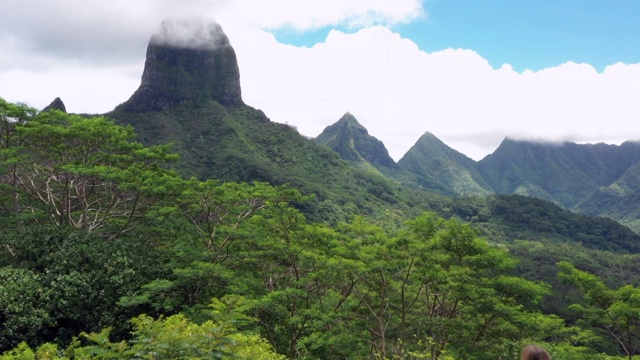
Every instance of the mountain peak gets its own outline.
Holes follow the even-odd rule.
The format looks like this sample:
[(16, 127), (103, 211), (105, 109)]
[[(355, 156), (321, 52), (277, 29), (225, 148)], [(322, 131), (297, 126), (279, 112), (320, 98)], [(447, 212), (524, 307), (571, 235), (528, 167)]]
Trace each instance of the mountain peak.
[(345, 112), (345, 114), (340, 118), (339, 122), (341, 121), (345, 121), (354, 122), (358, 123), (356, 118), (349, 112)]
[(436, 141), (439, 143), (444, 143), (432, 133), (428, 131), (427, 131), (419, 138), (417, 142), (426, 141)]
[(368, 132), (366, 128), (360, 124), (354, 116), (348, 112), (347, 112), (333, 125), (342, 126), (347, 126), (355, 128), (367, 135), (368, 135)]
[(58, 97), (56, 97), (51, 103), (42, 110), (42, 112), (44, 112), (52, 110), (59, 110), (66, 113), (66, 108), (62, 100)]
[(489, 193), (485, 182), (475, 168), (476, 164), (473, 160), (451, 148), (430, 132), (425, 132), (402, 158), (398, 163), (399, 168), (413, 175), (413, 181), (425, 189), (451, 195), (476, 195)]
[(369, 134), (366, 128), (360, 124), (354, 116), (347, 111), (337, 122), (325, 128), (321, 134), (315, 140), (316, 142), (327, 146), (339, 153), (344, 160), (359, 164), (367, 162), (374, 166), (391, 167), (395, 167), (395, 163), (388, 153), (388, 151), (382, 142)]
[(160, 31), (152, 36), (148, 45), (144, 70), (140, 86), (127, 102), (121, 104), (118, 108), (130, 111), (160, 111), (171, 108), (185, 101), (204, 100), (213, 100), (224, 106), (237, 106), (242, 105), (239, 71), (235, 52), (220, 25), (214, 22), (166, 20), (162, 22)]

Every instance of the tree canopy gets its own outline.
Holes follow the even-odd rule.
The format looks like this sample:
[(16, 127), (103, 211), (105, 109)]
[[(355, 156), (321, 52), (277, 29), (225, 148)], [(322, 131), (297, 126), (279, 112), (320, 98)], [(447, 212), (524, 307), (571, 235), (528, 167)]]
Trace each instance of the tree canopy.
[[(482, 204), (492, 201), (503, 210), (503, 218), (523, 216), (517, 203), (500, 198), (443, 200), (436, 211), (411, 212), (392, 208), (381, 210), (390, 220), (358, 215), (355, 206), (316, 198), (291, 187), (260, 182), (235, 182), (186, 178), (171, 168), (176, 158), (169, 145), (145, 146), (136, 141), (133, 128), (120, 126), (104, 116), (86, 117), (53, 110), (44, 112), (0, 100), (0, 359), (235, 358), (258, 359), (515, 359), (524, 345), (537, 342), (549, 349), (555, 359), (610, 359), (623, 356), (630, 359), (638, 353), (639, 297), (637, 285), (628, 283), (637, 273), (637, 258), (559, 243), (511, 239), (502, 243), (482, 236), (480, 230), (499, 230), (497, 223), (486, 225), (491, 215)], [(585, 269), (619, 268), (618, 278), (607, 271), (605, 280)], [(447, 212), (468, 213), (474, 224), (441, 213)], [(559, 272), (562, 281), (547, 282)], [(575, 258), (575, 264), (557, 261)], [(614, 277), (620, 286), (608, 285)]]

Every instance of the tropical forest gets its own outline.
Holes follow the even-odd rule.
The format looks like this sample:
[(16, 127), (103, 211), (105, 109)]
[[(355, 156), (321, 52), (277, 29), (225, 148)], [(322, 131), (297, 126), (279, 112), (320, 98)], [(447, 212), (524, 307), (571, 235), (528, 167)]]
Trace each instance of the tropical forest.
[(106, 114), (68, 114), (60, 98), (42, 110), (0, 99), (0, 360), (53, 359), (517, 359), (527, 344), (542, 345), (554, 359), (640, 359), (640, 142), (615, 145), (544, 144), (506, 139), (495, 152), (477, 163), (449, 147), (426, 132), (399, 162), (392, 161), (383, 145), (349, 112), (315, 138), (304, 137), (292, 126), (271, 121), (265, 113), (242, 102), (236, 55), (225, 35), (220, 33), (214, 47), (183, 47), (150, 41), (141, 85), (131, 98)]

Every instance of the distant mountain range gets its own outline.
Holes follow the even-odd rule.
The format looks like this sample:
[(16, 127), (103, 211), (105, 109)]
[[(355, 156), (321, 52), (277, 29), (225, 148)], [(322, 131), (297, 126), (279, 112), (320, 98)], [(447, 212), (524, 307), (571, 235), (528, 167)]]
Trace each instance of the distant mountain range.
[[(346, 216), (343, 209), (351, 209), (348, 213), (358, 213), (373, 206), (382, 208), (398, 201), (398, 197), (416, 197), (407, 195), (400, 196), (396, 192), (415, 193), (377, 173), (357, 168), (342, 160), (338, 154), (301, 135), (289, 125), (271, 122), (263, 112), (245, 104), (242, 99), (236, 55), (227, 38), (218, 27), (215, 46), (200, 47), (167, 45), (150, 41), (140, 87), (130, 98), (106, 115), (122, 124), (134, 126), (140, 141), (146, 144), (173, 143), (173, 149), (182, 156), (176, 167), (187, 176), (224, 181), (262, 181), (277, 185), (287, 184), (307, 194), (315, 194), (318, 200), (310, 205)], [(367, 157), (361, 162), (380, 161), (384, 159)], [(387, 165), (394, 166), (393, 161), (385, 152)], [(384, 145), (380, 142), (372, 145), (384, 150)], [(359, 134), (351, 138), (363, 138)]]
[[(396, 164), (381, 155), (389, 154), (379, 140), (368, 134), (367, 130), (350, 114), (346, 114), (339, 121), (328, 127), (315, 139), (318, 143), (328, 146), (344, 159), (362, 167), (365, 162), (404, 184), (447, 195), (519, 194), (548, 200), (568, 209), (589, 215), (611, 217), (635, 229), (640, 230), (640, 174), (640, 142), (626, 142), (620, 145), (530, 142), (506, 138), (494, 152), (477, 162), (450, 147), (428, 132), (421, 136), (413, 147)], [(358, 144), (376, 144), (376, 148), (364, 146)]]
[[(314, 139), (308, 139), (289, 126), (273, 122), (261, 111), (244, 104), (241, 95), (239, 72), (235, 51), (218, 25), (215, 46), (177, 46), (150, 41), (141, 84), (131, 98), (107, 114), (122, 124), (133, 125), (141, 141), (147, 144), (172, 143), (182, 158), (177, 167), (187, 176), (225, 181), (267, 181), (273, 184), (288, 184), (319, 198), (315, 205), (340, 213), (361, 213), (377, 206), (381, 208), (423, 206), (437, 196), (482, 196), (492, 194), (516, 194), (548, 200), (564, 208), (589, 215), (610, 217), (640, 232), (640, 142), (627, 142), (619, 146), (600, 144), (591, 145), (542, 143), (505, 139), (495, 152), (476, 162), (448, 146), (431, 133), (425, 133), (396, 164), (382, 142), (369, 134), (353, 115), (348, 112)], [(63, 102), (57, 98), (49, 107), (64, 110)]]

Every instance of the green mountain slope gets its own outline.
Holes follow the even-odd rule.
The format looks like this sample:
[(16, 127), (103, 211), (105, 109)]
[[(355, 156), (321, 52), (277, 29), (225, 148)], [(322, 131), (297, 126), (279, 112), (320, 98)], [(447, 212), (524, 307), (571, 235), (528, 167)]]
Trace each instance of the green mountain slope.
[[(240, 96), (239, 75), (234, 51), (225, 36), (219, 36), (221, 42), (212, 48), (183, 48), (150, 42), (140, 87), (130, 98), (107, 115), (124, 124), (133, 126), (140, 140), (146, 144), (174, 143), (174, 150), (182, 156), (177, 166), (183, 174), (203, 179), (215, 178), (224, 181), (265, 181), (275, 185), (288, 184), (307, 194), (315, 194), (318, 198), (316, 205), (325, 211), (341, 212), (345, 216), (356, 213), (384, 213), (385, 208), (413, 199), (425, 198), (429, 194), (419, 195), (376, 172), (367, 171), (351, 166), (335, 152), (301, 135), (293, 128), (287, 125), (271, 122), (264, 113), (244, 104)], [(357, 148), (364, 159), (380, 164), (394, 165), (382, 143), (367, 135), (354, 119), (346, 119), (356, 138)], [(335, 207), (347, 205), (348, 211)], [(322, 204), (326, 200), (332, 200), (327, 204)]]
[(487, 201), (493, 225), (500, 229), (505, 239), (553, 239), (579, 243), (588, 248), (613, 251), (626, 251), (634, 253), (640, 253), (640, 235), (615, 221), (607, 218), (581, 215), (566, 210), (552, 203), (539, 199), (516, 195), (491, 195)]
[(589, 215), (596, 216), (606, 216), (617, 220), (633, 229), (635, 231), (640, 232), (640, 161), (629, 168), (619, 179), (609, 186), (598, 188), (574, 206), (573, 210)]
[(340, 158), (335, 152), (304, 137), (290, 126), (271, 122), (263, 113), (248, 106), (226, 108), (213, 101), (200, 103), (186, 102), (174, 108), (158, 112), (137, 112), (115, 111), (108, 115), (122, 123), (134, 126), (142, 143), (151, 144), (172, 142), (175, 150), (182, 156), (177, 168), (184, 174), (204, 179), (213, 178), (225, 181), (264, 181), (274, 184), (288, 184), (308, 194), (317, 194), (320, 200), (331, 199), (342, 205), (351, 202), (361, 209), (370, 208), (373, 203), (381, 207), (398, 201), (397, 196), (400, 186), (381, 175), (354, 168)]
[(566, 208), (571, 208), (598, 188), (609, 186), (622, 176), (628, 168), (640, 160), (640, 146), (630, 143), (624, 146), (608, 145), (604, 144), (584, 145), (566, 142), (560, 144), (519, 141), (505, 139), (496, 151), (478, 162), (478, 169), (495, 193), (509, 194), (513, 193), (546, 199), (557, 203)]
[(359, 167), (365, 167), (372, 166), (376, 168), (393, 168), (397, 165), (389, 155), (387, 149), (381, 141), (370, 135), (365, 127), (360, 124), (354, 116), (347, 112), (343, 116), (340, 120), (324, 129), (322, 133), (314, 139), (318, 143), (327, 146), (340, 155), (342, 159), (349, 161), (352, 164)]
[(429, 190), (451, 195), (480, 195), (490, 193), (485, 181), (477, 170), (475, 162), (469, 158), (448, 146), (431, 133), (428, 132), (421, 136), (414, 146), (408, 151), (398, 163), (399, 168), (404, 172), (403, 176), (405, 180), (416, 184), (420, 187)]

